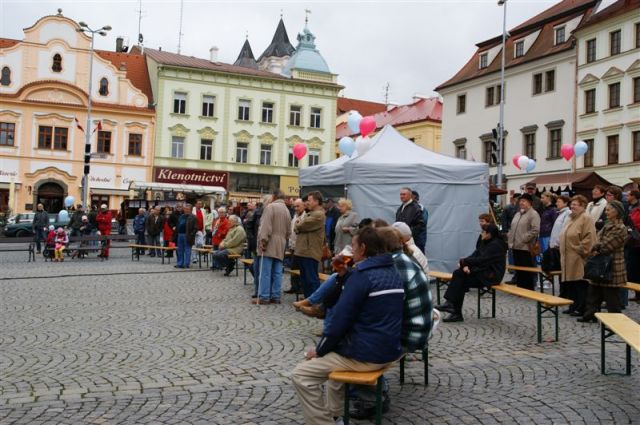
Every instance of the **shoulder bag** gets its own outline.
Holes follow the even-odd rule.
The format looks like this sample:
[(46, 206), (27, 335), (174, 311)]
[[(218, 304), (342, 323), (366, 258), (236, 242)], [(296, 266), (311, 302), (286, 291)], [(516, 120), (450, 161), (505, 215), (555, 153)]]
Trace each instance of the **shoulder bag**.
[(613, 281), (612, 259), (611, 255), (598, 254), (594, 256), (589, 257), (585, 265), (584, 277), (596, 283), (604, 283)]

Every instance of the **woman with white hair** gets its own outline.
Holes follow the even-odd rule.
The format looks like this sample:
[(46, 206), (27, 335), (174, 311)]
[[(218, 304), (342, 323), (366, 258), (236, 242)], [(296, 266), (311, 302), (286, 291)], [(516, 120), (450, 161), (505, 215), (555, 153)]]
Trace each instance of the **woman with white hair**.
[(335, 253), (339, 253), (343, 250), (345, 246), (351, 244), (352, 237), (356, 234), (358, 227), (359, 219), (358, 214), (352, 211), (353, 206), (351, 200), (344, 198), (340, 198), (337, 204), (341, 215), (338, 219), (335, 227), (334, 250)]
[(240, 224), (240, 218), (236, 215), (231, 215), (228, 219), (228, 231), (224, 240), (219, 245), (219, 249), (212, 254), (213, 260), (213, 268), (220, 268), (225, 267), (225, 276), (229, 276), (233, 270), (235, 262), (229, 260), (229, 254), (241, 254), (244, 248), (246, 241), (246, 234), (244, 228)]
[(392, 227), (398, 230), (402, 236), (403, 240), (405, 246), (411, 254), (412, 259), (419, 265), (427, 276), (429, 272), (428, 261), (426, 257), (418, 247), (415, 243), (413, 239), (410, 227), (406, 223), (402, 222), (396, 222), (392, 224)]

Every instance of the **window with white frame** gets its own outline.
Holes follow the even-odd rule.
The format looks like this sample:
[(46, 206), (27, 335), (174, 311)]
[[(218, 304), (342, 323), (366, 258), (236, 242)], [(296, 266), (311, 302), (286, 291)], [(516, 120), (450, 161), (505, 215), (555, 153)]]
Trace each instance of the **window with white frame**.
[(488, 53), (484, 53), (479, 55), (479, 68), (482, 69), (487, 68), (488, 64)]
[(247, 163), (248, 161), (248, 143), (244, 143), (238, 142), (236, 148), (236, 163)]
[(200, 152), (200, 159), (203, 160), (211, 160), (212, 158), (213, 140), (209, 139), (201, 139)]
[(466, 112), (466, 94), (462, 94), (457, 96), (457, 106), (456, 111), (457, 109), (457, 114), (462, 114)]
[(15, 123), (0, 122), (0, 146), (14, 146), (15, 136)]
[(260, 149), (260, 164), (263, 165), (270, 165), (271, 163), (271, 159), (272, 147), (271, 145), (263, 144)]
[(174, 102), (173, 113), (178, 114), (186, 114), (186, 108), (187, 94), (183, 92), (175, 92), (174, 95)]
[(262, 107), (262, 122), (265, 123), (273, 123), (274, 103), (270, 102), (263, 102)]
[(621, 51), (621, 30), (617, 30), (610, 33), (610, 54), (611, 56), (619, 54)]
[(596, 39), (594, 38), (586, 41), (586, 62), (588, 63), (593, 62), (595, 61), (597, 57), (597, 53), (596, 48), (597, 48)]
[(310, 127), (313, 128), (321, 128), (321, 108), (311, 108), (310, 117)]
[(238, 120), (243, 121), (249, 121), (250, 113), (250, 101), (248, 100), (240, 100), (238, 104)]
[(555, 28), (555, 43), (553, 44), (558, 45), (564, 43), (566, 40), (565, 30), (565, 26), (563, 26)]
[(291, 105), (290, 108), (290, 116), (289, 125), (298, 127), (301, 126), (301, 110), (302, 110), (301, 106), (295, 105)]
[(214, 116), (215, 108), (215, 96), (205, 95), (202, 99), (202, 116), (207, 117), (212, 117)]
[(515, 42), (514, 55), (517, 58), (524, 56), (524, 40), (520, 40)]
[(172, 144), (171, 157), (174, 158), (183, 158), (184, 156), (184, 144), (185, 138), (183, 137), (176, 136), (172, 136)]
[(308, 155), (308, 165), (310, 166), (314, 166), (319, 164), (320, 158), (320, 151), (318, 150), (310, 149)]
[(291, 167), (298, 167), (299, 165), (299, 161), (295, 156), (291, 147), (288, 152), (288, 166)]
[(5, 66), (1, 69), (0, 85), (7, 86), (11, 84), (11, 71), (9, 67)]

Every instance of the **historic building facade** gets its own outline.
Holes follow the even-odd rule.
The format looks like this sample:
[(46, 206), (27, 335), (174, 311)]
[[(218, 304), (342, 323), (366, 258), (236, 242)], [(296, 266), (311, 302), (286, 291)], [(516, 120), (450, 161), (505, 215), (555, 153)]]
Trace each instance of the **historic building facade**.
[[(234, 65), (217, 62), (214, 49), (209, 59), (201, 59), (153, 49), (145, 49), (154, 96), (157, 101), (157, 126), (154, 165), (156, 174), (161, 169), (201, 170), (228, 175), (227, 188), (231, 200), (245, 201), (258, 198), (277, 187), (281, 187), (294, 197), (298, 186), (298, 167), (318, 164), (334, 158), (336, 101), (340, 86), (315, 47), (313, 34), (306, 28), (298, 37), (298, 47), (294, 49), (289, 42), (282, 19), (270, 45), (256, 62), (247, 39)], [(305, 143), (309, 149), (306, 156), (299, 162), (293, 155), (293, 147), (298, 143)]]
[[(63, 207), (63, 199), (70, 194), (80, 203), (85, 149), (85, 134), (78, 126), (86, 126), (91, 38), (80, 32), (78, 23), (60, 14), (43, 17), (24, 31), (24, 40), (0, 39), (0, 209), (22, 212), (34, 209), (36, 203), (42, 202), (48, 211), (55, 213)], [(115, 210), (128, 192), (129, 181), (151, 178), (155, 113), (151, 106), (151, 91), (144, 56), (96, 50), (93, 55), (92, 126), (83, 130), (92, 132), (92, 160), (89, 186), (92, 204), (106, 203)]]

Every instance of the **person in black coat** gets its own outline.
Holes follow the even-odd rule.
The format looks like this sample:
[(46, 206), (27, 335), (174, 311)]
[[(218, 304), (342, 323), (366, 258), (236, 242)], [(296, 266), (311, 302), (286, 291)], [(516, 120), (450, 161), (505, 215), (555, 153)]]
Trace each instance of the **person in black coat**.
[(462, 308), (465, 294), (469, 288), (475, 288), (488, 287), (500, 283), (505, 273), (505, 258), (507, 250), (507, 244), (501, 237), (499, 229), (494, 224), (485, 224), (482, 228), (481, 236), (482, 240), (476, 250), (470, 256), (460, 260), (460, 267), (454, 271), (452, 279), (444, 295), (445, 303), (435, 307), (439, 310), (449, 312), (449, 316), (442, 320), (445, 322), (454, 322), (463, 321)]
[[(424, 221), (423, 212), (420, 206), (412, 197), (412, 189), (405, 187), (400, 190), (400, 198), (402, 205), (397, 209), (395, 222), (404, 222), (410, 227), (414, 241), (417, 242), (421, 234), (426, 231), (426, 226)], [(424, 246), (420, 247), (420, 249), (424, 251)]]

